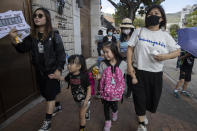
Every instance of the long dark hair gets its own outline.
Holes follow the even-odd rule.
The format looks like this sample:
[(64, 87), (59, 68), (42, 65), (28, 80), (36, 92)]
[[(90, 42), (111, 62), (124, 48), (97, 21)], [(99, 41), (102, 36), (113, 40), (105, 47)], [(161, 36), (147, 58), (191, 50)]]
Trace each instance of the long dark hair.
[(102, 49), (103, 48), (109, 48), (113, 54), (117, 62), (123, 60), (122, 56), (121, 55), (118, 50), (117, 43), (116, 43), (112, 41), (110, 41), (103, 43)]
[[(125, 42), (127, 38), (127, 35), (121, 32), (120, 38), (120, 42)], [(134, 28), (130, 28), (130, 33), (128, 34), (129, 36), (130, 38), (134, 30)], [(122, 31), (124, 28), (121, 28)]]
[[(43, 11), (44, 14), (46, 18), (45, 30), (43, 36), (43, 38), (41, 39), (46, 40), (47, 39), (49, 35), (52, 31), (53, 29), (52, 28), (51, 17), (50, 13), (47, 9), (43, 8), (38, 8), (34, 11), (33, 16), (36, 12), (36, 11), (40, 10)], [(33, 38), (39, 39), (38, 38), (38, 32), (37, 28), (38, 28), (33, 21), (33, 26), (32, 33), (31, 33)]]
[[(156, 8), (159, 9), (160, 12), (162, 16), (163, 21), (159, 23), (161, 24), (159, 26), (160, 30), (163, 26), (164, 29), (166, 29), (166, 25), (167, 21), (165, 12), (162, 6), (158, 5), (151, 5), (153, 6), (149, 7), (146, 13), (145, 20), (146, 21), (147, 17), (152, 9)], [(144, 26), (147, 27), (147, 25)], [(145, 23), (146, 23), (147, 22), (145, 22)]]
[(87, 68), (85, 59), (83, 55), (82, 55), (74, 54), (76, 55), (71, 55), (68, 59), (68, 63), (71, 64), (76, 64), (81, 65), (80, 73), (81, 72), (87, 72)]

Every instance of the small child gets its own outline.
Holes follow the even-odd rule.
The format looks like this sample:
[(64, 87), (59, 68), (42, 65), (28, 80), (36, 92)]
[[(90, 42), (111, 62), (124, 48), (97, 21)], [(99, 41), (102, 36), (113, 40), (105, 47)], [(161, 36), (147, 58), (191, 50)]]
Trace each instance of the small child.
[(104, 108), (105, 122), (104, 131), (110, 131), (111, 126), (110, 111), (110, 107), (112, 110), (112, 120), (115, 121), (117, 120), (118, 116), (118, 100), (119, 102), (122, 98), (122, 95), (124, 91), (125, 85), (124, 77), (123, 74), (124, 74), (127, 67), (127, 65), (125, 61), (123, 61), (121, 56), (116, 45), (116, 43), (112, 42), (107, 42), (103, 44), (103, 49), (105, 60), (100, 64), (99, 73), (96, 78), (98, 79), (102, 79), (100, 81), (100, 93), (102, 101), (103, 105), (104, 103)]
[(186, 90), (191, 80), (191, 76), (194, 63), (195, 58), (196, 57), (186, 51), (182, 51), (184, 52), (181, 52), (180, 59), (181, 63), (180, 61), (181, 65), (180, 63), (180, 72), (179, 81), (178, 81), (176, 86), (173, 92), (176, 98), (179, 98), (180, 97), (178, 92), (178, 88), (182, 86), (183, 84), (183, 87), (181, 93), (182, 94), (186, 96), (190, 97), (190, 93), (187, 91)]
[(86, 119), (89, 119), (87, 118), (86, 117), (86, 113), (90, 113), (89, 109), (91, 94), (91, 87), (89, 81), (85, 59), (82, 55), (71, 55), (68, 59), (68, 67), (69, 73), (65, 78), (62, 76), (53, 76), (60, 80), (65, 80), (71, 88), (72, 94), (75, 102), (79, 105), (80, 109), (79, 117), (80, 119), (80, 131), (85, 131)]

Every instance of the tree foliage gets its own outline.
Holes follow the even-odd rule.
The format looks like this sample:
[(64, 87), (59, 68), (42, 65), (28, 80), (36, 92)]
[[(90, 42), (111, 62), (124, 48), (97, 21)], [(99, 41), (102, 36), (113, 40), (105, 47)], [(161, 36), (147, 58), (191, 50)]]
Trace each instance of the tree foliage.
[(194, 11), (186, 17), (186, 25), (184, 26), (189, 27), (197, 27), (197, 10)]
[[(115, 22), (117, 22), (116, 25), (118, 25), (122, 19), (127, 17), (132, 19), (132, 22), (135, 18), (136, 13), (140, 6), (140, 12), (139, 10), (140, 15), (143, 15), (145, 12), (146, 7), (147, 7), (153, 4), (160, 4), (165, 0), (119, 0), (121, 1), (117, 4), (112, 0), (108, 0), (116, 9), (115, 16), (114, 14)], [(144, 6), (141, 6), (142, 5)]]
[(118, 26), (121, 24), (122, 20), (123, 19), (129, 16), (128, 10), (127, 6), (123, 3), (118, 3), (117, 6), (115, 14), (113, 14), (113, 18), (115, 19), (115, 25)]
[(145, 26), (145, 22), (144, 19), (139, 18), (135, 18), (133, 22), (133, 24), (136, 28), (140, 27), (144, 27)]
[(170, 26), (170, 33), (172, 37), (173, 37), (176, 41), (178, 37), (177, 33), (177, 30), (180, 29), (179, 25), (175, 24), (174, 24)]

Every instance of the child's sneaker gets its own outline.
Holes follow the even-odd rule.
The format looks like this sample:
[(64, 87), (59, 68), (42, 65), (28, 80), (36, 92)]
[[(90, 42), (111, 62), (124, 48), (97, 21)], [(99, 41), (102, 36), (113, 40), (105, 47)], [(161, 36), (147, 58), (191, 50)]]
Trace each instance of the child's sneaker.
[(111, 125), (111, 120), (107, 120), (109, 121), (105, 121), (104, 131), (110, 131)]
[(85, 115), (85, 119), (88, 120), (90, 120), (90, 111), (89, 108)]
[(79, 130), (81, 131), (86, 131), (86, 128), (82, 128), (82, 129)]
[(44, 121), (41, 127), (38, 131), (50, 131), (51, 127), (51, 121), (49, 120), (44, 120)]
[(117, 110), (114, 114), (112, 111), (112, 120), (115, 121), (118, 119), (118, 112)]
[(62, 106), (60, 105), (54, 108), (54, 111), (52, 115), (53, 116), (57, 115), (55, 114), (62, 111)]
[(139, 124), (137, 131), (147, 131), (147, 130), (146, 126), (142, 125), (144, 124)]
[(181, 91), (181, 94), (186, 95), (184, 96), (190, 97), (190, 93), (186, 91), (182, 90), (184, 91)]
[(175, 97), (178, 98), (180, 97), (178, 91), (176, 90), (173, 91)]
[(98, 93), (94, 96), (98, 99), (100, 99), (101, 98), (100, 93)]

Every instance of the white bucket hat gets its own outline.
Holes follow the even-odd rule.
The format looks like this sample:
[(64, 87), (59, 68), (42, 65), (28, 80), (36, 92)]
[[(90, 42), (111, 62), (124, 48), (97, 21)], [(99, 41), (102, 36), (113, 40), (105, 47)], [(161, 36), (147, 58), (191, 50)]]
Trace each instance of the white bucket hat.
[(124, 18), (122, 21), (122, 25), (121, 23), (120, 28), (135, 28), (132, 23), (132, 20), (129, 18)]

